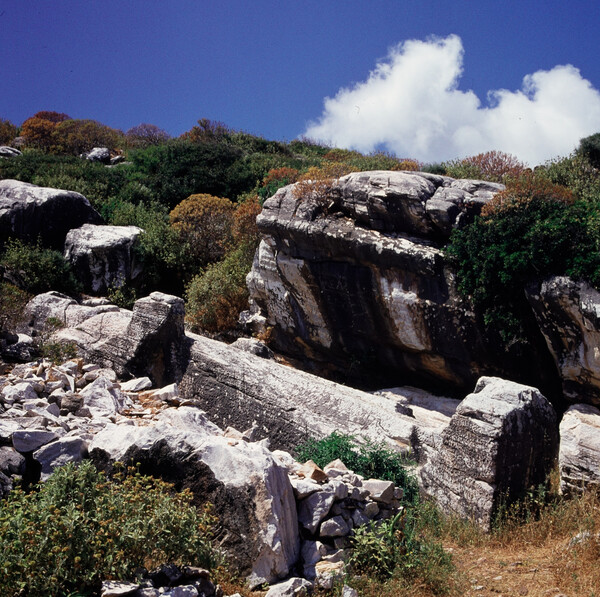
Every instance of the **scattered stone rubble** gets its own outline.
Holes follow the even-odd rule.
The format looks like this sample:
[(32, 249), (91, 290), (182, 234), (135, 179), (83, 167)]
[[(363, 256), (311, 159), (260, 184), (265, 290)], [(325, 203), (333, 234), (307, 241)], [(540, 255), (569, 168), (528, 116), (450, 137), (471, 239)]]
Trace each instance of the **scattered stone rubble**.
[[(0, 494), (4, 495), (22, 482), (28, 484), (46, 480), (57, 467), (91, 457), (96, 463), (164, 458), (166, 450), (181, 469), (181, 463), (197, 459), (197, 467), (185, 469), (196, 478), (200, 465), (211, 470), (204, 476), (222, 488), (207, 494), (211, 499), (216, 496), (216, 512), (219, 516), (219, 498), (227, 495), (223, 502), (245, 499), (253, 504), (237, 504), (243, 512), (220, 511), (226, 519), (222, 545), (226, 552), (232, 544), (229, 535), (236, 534), (246, 545), (245, 550), (228, 550), (233, 559), (253, 557), (253, 562), (240, 564), (251, 587), (274, 582), (270, 595), (295, 595), (309, 587), (331, 588), (335, 579), (342, 577), (353, 528), (393, 516), (401, 508), (402, 490), (389, 481), (365, 479), (349, 470), (338, 460), (321, 469), (311, 461), (301, 465), (285, 451), (269, 452), (266, 440), (254, 442), (256, 428), (241, 432), (233, 428), (223, 431), (205, 419), (202, 411), (180, 395), (176, 384), (156, 389), (148, 377), (121, 382), (113, 370), (77, 358), (59, 365), (43, 360), (17, 365), (0, 379)], [(223, 595), (202, 574), (184, 586), (174, 586), (190, 572), (183, 569), (167, 585), (106, 583), (102, 595), (141, 595), (206, 596)], [(302, 575), (277, 584), (295, 571)], [(176, 480), (182, 486), (188, 485), (185, 477)]]

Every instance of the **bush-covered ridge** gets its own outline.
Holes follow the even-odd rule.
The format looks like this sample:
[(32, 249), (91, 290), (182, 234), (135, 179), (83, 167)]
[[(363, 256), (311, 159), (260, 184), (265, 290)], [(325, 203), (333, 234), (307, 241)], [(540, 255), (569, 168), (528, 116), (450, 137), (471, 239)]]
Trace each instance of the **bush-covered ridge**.
[[(144, 123), (123, 133), (91, 120), (75, 120), (63, 113), (43, 111), (26, 120), (20, 129), (7, 121), (0, 121), (0, 132), (7, 143), (16, 132), (24, 138), (26, 150), (22, 156), (0, 161), (0, 176), (46, 186), (77, 191), (85, 195), (109, 224), (141, 226), (145, 231), (138, 252), (147, 269), (141, 287), (115, 289), (114, 297), (127, 307), (136, 297), (156, 289), (188, 296), (188, 315), (195, 331), (219, 333), (231, 328), (246, 300), (245, 277), (251, 266), (251, 255), (259, 240), (256, 230), (238, 223), (256, 215), (263, 201), (282, 186), (300, 180), (297, 192), (314, 192), (336, 178), (353, 171), (378, 170), (423, 170), (460, 178), (474, 178), (506, 183), (508, 188), (472, 225), (454, 233), (447, 251), (456, 264), (459, 290), (480, 309), (491, 333), (497, 333), (507, 345), (526, 340), (522, 322), (526, 307), (523, 288), (550, 274), (566, 274), (600, 285), (598, 254), (600, 245), (598, 133), (582, 140), (574, 155), (552, 161), (532, 172), (515, 157), (497, 150), (430, 166), (384, 153), (364, 155), (356, 151), (330, 148), (304, 139), (281, 143), (231, 129), (222, 123), (203, 119), (176, 140), (154, 125)], [(127, 163), (109, 168), (74, 156), (100, 143), (126, 156)], [(24, 264), (32, 264), (38, 248), (18, 247)], [(26, 277), (39, 280), (39, 275), (22, 269)], [(212, 224), (217, 210), (221, 214), (219, 227)], [(198, 221), (201, 234), (189, 224)], [(9, 269), (10, 254), (2, 258)]]

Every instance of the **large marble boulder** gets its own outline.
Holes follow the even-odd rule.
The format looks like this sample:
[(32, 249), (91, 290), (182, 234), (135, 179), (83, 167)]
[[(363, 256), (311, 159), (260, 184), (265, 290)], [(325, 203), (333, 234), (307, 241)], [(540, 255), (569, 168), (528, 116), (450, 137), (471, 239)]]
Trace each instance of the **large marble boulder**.
[(155, 424), (146, 427), (110, 425), (95, 435), (89, 446), (90, 455), (97, 464), (104, 468), (115, 461), (139, 463), (140, 472), (157, 476), (174, 483), (178, 490), (188, 488), (194, 493), (198, 504), (208, 501), (214, 504), (221, 526), (219, 533), (221, 547), (234, 555), (233, 561), (252, 587), (272, 582), (287, 576), (299, 557), (300, 546), (296, 508), (293, 490), (285, 468), (277, 463), (269, 451), (259, 443), (250, 443), (225, 437), (220, 430), (208, 421), (198, 409), (190, 407), (165, 410), (157, 416)]
[(105, 164), (109, 164), (111, 159), (111, 155), (109, 149), (105, 147), (95, 147), (86, 153), (82, 154), (82, 156), (89, 161), (102, 163)]
[(600, 293), (585, 282), (578, 282), (567, 277), (557, 276), (548, 279), (536, 286), (532, 286), (527, 289), (527, 296), (554, 361), (561, 380), (564, 397), (572, 403), (587, 403), (600, 406)]
[(69, 230), (79, 227), (86, 223), (95, 224), (102, 224), (102, 218), (83, 195), (72, 191), (41, 187), (20, 181), (7, 179), (0, 181), (0, 239), (4, 240), (12, 237), (35, 243), (40, 238), (43, 246), (62, 251), (65, 239)]
[[(184, 337), (184, 303), (182, 298), (155, 292), (135, 302), (133, 311), (103, 307), (89, 307), (89, 318), (79, 322), (76, 327), (63, 328), (54, 334), (54, 340), (65, 343), (75, 343), (80, 354), (87, 359), (112, 368), (122, 377), (137, 377), (148, 376), (155, 385), (166, 385), (181, 378), (183, 369), (187, 363), (190, 341)], [(77, 318), (85, 312), (72, 304), (67, 304), (65, 320), (69, 317)], [(47, 293), (47, 297), (52, 305), (58, 300), (54, 293)], [(43, 305), (37, 305), (37, 309), (43, 312)]]
[(537, 389), (497, 378), (481, 378), (473, 392), (460, 403), (443, 433), (437, 451), (421, 469), (420, 474), (423, 491), (439, 503), (443, 511), (472, 519), (484, 527), (489, 527), (498, 508), (504, 500), (508, 503), (523, 496), (528, 489), (545, 482), (555, 463), (558, 450), (558, 435), (556, 414), (552, 406)]
[(64, 249), (64, 256), (73, 266), (76, 276), (83, 284), (85, 290), (97, 294), (105, 294), (109, 288), (118, 288), (126, 284), (135, 283), (142, 273), (143, 269), (135, 250), (143, 230), (135, 226), (111, 226), (84, 224), (83, 226), (70, 230), (66, 237)]
[(545, 346), (521, 353), (506, 351), (490, 337), (480, 319), (457, 293), (454, 273), (442, 249), (451, 230), (471, 220), (502, 186), (481, 181), (457, 180), (425, 173), (377, 172), (353, 173), (334, 182), (325, 202), (310, 194), (299, 195), (299, 183), (285, 187), (265, 202), (257, 223), (263, 238), (247, 281), (253, 317), (249, 318), (258, 327), (270, 330), (274, 349), (316, 365), (314, 370), (348, 383), (370, 385), (414, 385), (463, 395), (472, 389), (480, 375), (492, 375), (522, 380), (547, 390), (549, 369), (554, 382), (556, 373), (547, 367)]
[(570, 407), (564, 415), (560, 424), (560, 440), (559, 465), (561, 480), (561, 490), (565, 493), (581, 492), (586, 489), (600, 489), (600, 409), (591, 405), (577, 404)]

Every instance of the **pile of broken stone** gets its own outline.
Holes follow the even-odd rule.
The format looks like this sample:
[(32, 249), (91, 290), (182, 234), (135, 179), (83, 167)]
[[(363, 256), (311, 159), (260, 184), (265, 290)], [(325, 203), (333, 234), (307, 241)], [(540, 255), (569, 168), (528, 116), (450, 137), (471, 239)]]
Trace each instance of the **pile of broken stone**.
[[(79, 463), (97, 449), (108, 455), (112, 461), (120, 460), (133, 447), (146, 448), (154, 441), (173, 439), (173, 444), (179, 446), (187, 442), (211, 469), (211, 474), (228, 486), (237, 486), (258, 475), (247, 468), (257, 462), (264, 479), (261, 493), (270, 492), (266, 505), (270, 511), (258, 535), (274, 535), (272, 539), (254, 538), (264, 542), (254, 550), (255, 558), (245, 569), (250, 587), (267, 582), (272, 585), (269, 595), (295, 595), (298, 591), (313, 587), (332, 588), (335, 580), (342, 577), (354, 528), (394, 516), (401, 509), (402, 490), (389, 481), (365, 479), (351, 471), (339, 459), (320, 469), (314, 462), (298, 463), (287, 451), (268, 451), (268, 440), (253, 441), (256, 429), (241, 432), (231, 427), (223, 431), (208, 421), (192, 401), (181, 399), (176, 383), (156, 390), (148, 377), (119, 382), (114, 370), (74, 359), (59, 365), (44, 360), (4, 367), (0, 380), (0, 494), (4, 495), (24, 480), (28, 483), (47, 480), (55, 468), (70, 462)], [(104, 594), (159, 595), (157, 588), (107, 583)], [(177, 596), (213, 594), (192, 588), (162, 589), (162, 594)], [(237, 464), (236, 460), (244, 457), (243, 464)], [(264, 473), (270, 467), (278, 470)]]

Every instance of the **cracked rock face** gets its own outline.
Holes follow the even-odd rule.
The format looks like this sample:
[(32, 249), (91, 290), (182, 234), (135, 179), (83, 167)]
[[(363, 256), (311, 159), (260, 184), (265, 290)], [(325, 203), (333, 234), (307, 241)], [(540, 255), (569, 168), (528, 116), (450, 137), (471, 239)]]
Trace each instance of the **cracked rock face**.
[(424, 492), (437, 500), (444, 511), (475, 520), (484, 527), (488, 527), (501, 500), (512, 501), (522, 496), (528, 489), (544, 482), (554, 465), (558, 449), (558, 435), (556, 414), (552, 406), (537, 389), (498, 378), (485, 377), (480, 379), (474, 391), (461, 402), (441, 436), (441, 445), (419, 472)]
[(576, 282), (567, 277), (555, 276), (543, 281), (538, 287), (527, 288), (527, 296), (553, 359), (561, 380), (564, 397), (571, 403), (588, 403), (600, 407), (600, 293), (585, 282)]
[(274, 347), (284, 353), (311, 361), (319, 372), (349, 383), (371, 385), (422, 385), (443, 393), (471, 391), (480, 375), (497, 375), (539, 384), (543, 369), (536, 351), (526, 357), (528, 367), (523, 367), (524, 355), (507, 354), (490, 340), (478, 319), (456, 292), (454, 276), (441, 248), (452, 230), (471, 220), (502, 186), (482, 181), (460, 180), (425, 173), (376, 171), (349, 174), (334, 184), (325, 207), (313, 198), (297, 198), (294, 184), (283, 188), (266, 201), (257, 222), (263, 238), (247, 281), (251, 300), (252, 321), (271, 328)]

